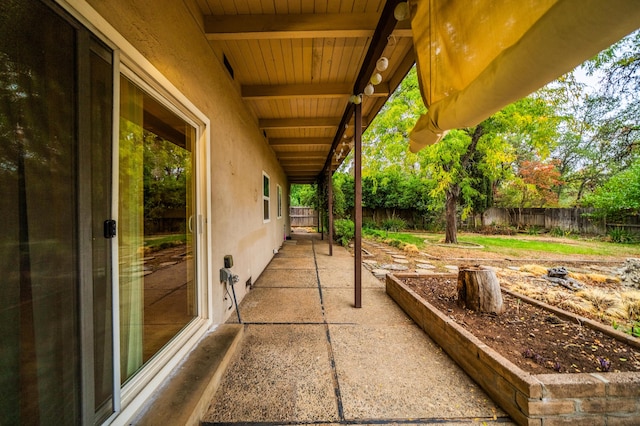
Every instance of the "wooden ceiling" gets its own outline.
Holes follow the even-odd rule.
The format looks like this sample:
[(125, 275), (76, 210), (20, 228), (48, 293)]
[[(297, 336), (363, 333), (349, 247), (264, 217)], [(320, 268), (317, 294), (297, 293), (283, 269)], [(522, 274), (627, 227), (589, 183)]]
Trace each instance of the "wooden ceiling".
[(372, 96), (362, 96), (363, 128), (367, 127), (415, 62), (409, 20), (397, 22), (393, 16), (393, 9), (400, 0), (239, 0), (196, 0), (203, 16), (204, 30), (216, 55), (227, 64), (243, 99), (254, 114), (262, 131), (276, 155), (291, 183), (314, 183), (327, 168), (336, 169), (349, 151), (353, 135), (352, 105), (348, 98), (354, 93), (361, 93), (375, 69), (375, 63), (382, 55), (388, 59), (389, 68), (381, 74), (383, 78)]

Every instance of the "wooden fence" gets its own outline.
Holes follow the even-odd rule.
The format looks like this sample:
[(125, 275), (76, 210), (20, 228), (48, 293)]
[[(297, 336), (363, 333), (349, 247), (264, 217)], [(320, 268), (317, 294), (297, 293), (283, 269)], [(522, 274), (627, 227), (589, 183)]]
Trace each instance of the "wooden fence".
[(605, 234), (613, 228), (621, 228), (636, 234), (640, 229), (640, 218), (636, 216), (629, 216), (625, 220), (614, 223), (608, 223), (604, 220), (597, 220), (590, 217), (593, 209), (575, 208), (497, 208), (493, 207), (480, 214), (474, 216), (468, 219), (465, 225), (475, 228), (494, 225), (503, 225), (521, 228), (537, 227), (542, 230), (558, 229), (585, 234)]
[(291, 224), (292, 227), (318, 227), (318, 213), (311, 207), (290, 207), (290, 212), (289, 212)]

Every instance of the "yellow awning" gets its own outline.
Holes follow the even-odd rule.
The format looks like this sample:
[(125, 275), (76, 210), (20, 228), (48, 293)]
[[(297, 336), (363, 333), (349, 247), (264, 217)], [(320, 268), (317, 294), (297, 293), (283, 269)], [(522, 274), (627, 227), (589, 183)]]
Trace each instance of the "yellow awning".
[(464, 1), (442, 0), (412, 0), (411, 4), (413, 38), (421, 90), (428, 112), (419, 119), (410, 136), (410, 148), (413, 153), (438, 141), (447, 130), (474, 126), (505, 106), (529, 94), (577, 66), (636, 29), (640, 27), (640, 0), (484, 0)]

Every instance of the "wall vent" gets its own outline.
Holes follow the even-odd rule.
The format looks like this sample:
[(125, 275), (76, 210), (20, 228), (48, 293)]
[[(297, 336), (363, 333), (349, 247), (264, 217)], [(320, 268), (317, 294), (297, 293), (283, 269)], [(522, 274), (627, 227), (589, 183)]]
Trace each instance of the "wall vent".
[(223, 54), (223, 62), (225, 67), (229, 73), (232, 79), (234, 79), (234, 71), (232, 67), (225, 54)]

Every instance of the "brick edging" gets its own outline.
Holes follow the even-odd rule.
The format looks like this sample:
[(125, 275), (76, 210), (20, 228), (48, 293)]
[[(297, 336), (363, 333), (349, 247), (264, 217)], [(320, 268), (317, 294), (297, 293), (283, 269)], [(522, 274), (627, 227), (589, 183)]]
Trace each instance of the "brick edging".
[[(533, 375), (519, 368), (434, 307), (399, 280), (399, 278), (415, 278), (417, 274), (387, 274), (386, 279), (386, 291), (415, 322), (462, 368), (519, 424), (525, 425), (582, 424), (635, 425), (640, 424), (640, 373), (565, 373)], [(444, 278), (453, 278), (456, 274), (437, 274)], [(527, 302), (529, 298), (509, 292)], [(609, 330), (616, 332), (612, 337), (619, 338), (618, 333), (627, 336), (614, 330)], [(562, 311), (563, 316), (567, 315), (572, 318), (570, 313)], [(589, 326), (594, 321), (583, 322)], [(554, 314), (558, 309), (553, 307)]]

